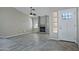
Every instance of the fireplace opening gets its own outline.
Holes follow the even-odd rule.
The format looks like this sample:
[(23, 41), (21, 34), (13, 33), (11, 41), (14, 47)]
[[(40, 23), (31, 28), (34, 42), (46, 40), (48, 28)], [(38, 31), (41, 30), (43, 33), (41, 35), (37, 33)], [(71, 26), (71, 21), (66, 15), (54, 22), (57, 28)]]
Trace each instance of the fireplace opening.
[(40, 27), (40, 32), (46, 32), (45, 29), (45, 27)]

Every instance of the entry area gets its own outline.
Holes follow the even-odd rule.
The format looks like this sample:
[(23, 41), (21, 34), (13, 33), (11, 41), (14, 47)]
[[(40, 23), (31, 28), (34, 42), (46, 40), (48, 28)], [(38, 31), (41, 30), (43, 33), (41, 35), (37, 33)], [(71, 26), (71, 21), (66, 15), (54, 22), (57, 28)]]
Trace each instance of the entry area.
[(54, 11), (52, 15), (53, 15), (52, 25), (50, 26), (53, 26), (52, 29), (51, 33), (52, 31), (52, 39), (55, 39), (65, 41), (73, 42), (77, 43), (77, 9), (75, 8), (69, 8), (71, 9), (66, 9), (55, 11)]
[(58, 25), (59, 29), (58, 31), (60, 33), (58, 34), (59, 40), (64, 40), (74, 42), (76, 42), (77, 38), (77, 17), (76, 13), (77, 15), (76, 8), (70, 8), (72, 9), (67, 9), (59, 11), (58, 10), (59, 16), (58, 24), (59, 26)]

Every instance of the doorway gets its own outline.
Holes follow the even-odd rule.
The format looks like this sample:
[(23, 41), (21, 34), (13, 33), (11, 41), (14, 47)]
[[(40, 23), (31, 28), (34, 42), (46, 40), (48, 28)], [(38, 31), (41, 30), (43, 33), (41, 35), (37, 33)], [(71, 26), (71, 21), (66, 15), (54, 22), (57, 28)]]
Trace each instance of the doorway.
[(38, 24), (38, 17), (33, 17), (32, 20), (32, 32), (38, 32), (39, 31)]
[(76, 8), (72, 8), (70, 9), (66, 9), (58, 11), (59, 18), (58, 23), (59, 27), (58, 25), (59, 28), (58, 29), (58, 38), (59, 40), (63, 40), (67, 41), (76, 42), (76, 33), (77, 29), (76, 20)]

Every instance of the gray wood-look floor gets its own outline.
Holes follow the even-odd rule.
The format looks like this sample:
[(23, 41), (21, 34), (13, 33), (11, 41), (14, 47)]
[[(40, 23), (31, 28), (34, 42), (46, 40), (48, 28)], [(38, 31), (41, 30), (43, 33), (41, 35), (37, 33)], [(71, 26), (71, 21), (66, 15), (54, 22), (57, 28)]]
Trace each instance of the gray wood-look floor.
[(33, 33), (31, 34), (26, 35), (28, 34), (26, 34), (18, 36), (5, 39), (0, 39), (0, 51), (78, 51), (79, 49), (75, 43), (61, 41), (57, 41), (50, 39), (49, 38), (48, 34), (39, 34)]

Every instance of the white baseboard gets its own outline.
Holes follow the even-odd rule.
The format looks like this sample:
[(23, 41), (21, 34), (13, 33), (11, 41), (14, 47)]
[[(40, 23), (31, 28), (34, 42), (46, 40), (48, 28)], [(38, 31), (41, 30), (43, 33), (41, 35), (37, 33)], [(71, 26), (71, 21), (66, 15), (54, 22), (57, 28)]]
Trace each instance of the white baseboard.
[(27, 33), (23, 33), (15, 35), (7, 36), (3, 38), (8, 38), (17, 36), (25, 34), (29, 34), (33, 32), (29, 32)]
[(33, 32), (29, 31), (25, 33), (13, 34), (15, 35), (4, 36), (0, 36), (1, 39), (4, 39), (12, 37), (21, 35), (25, 34), (29, 34)]
[(78, 47), (79, 49), (79, 45), (78, 43)]
[(48, 38), (54, 40), (59, 40), (56, 38)]

